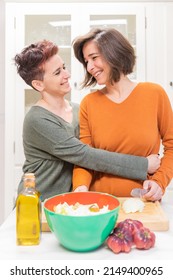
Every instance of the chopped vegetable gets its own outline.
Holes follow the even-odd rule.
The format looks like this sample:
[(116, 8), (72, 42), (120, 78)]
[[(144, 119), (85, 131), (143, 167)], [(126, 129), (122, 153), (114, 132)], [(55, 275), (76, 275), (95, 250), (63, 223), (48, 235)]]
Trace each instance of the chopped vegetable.
[(122, 209), (123, 209), (125, 213), (129, 213), (142, 212), (145, 206), (145, 203), (139, 198), (129, 198), (125, 200), (122, 205)]

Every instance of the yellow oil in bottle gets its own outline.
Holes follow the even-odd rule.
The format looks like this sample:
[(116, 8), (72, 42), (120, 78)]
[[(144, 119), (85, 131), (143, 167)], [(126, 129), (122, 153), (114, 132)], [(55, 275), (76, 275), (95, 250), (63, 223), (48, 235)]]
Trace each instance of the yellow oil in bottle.
[(39, 192), (35, 189), (35, 177), (33, 173), (27, 173), (24, 177), (24, 187), (22, 191), (18, 196), (16, 202), (16, 239), (17, 245), (36, 245), (40, 243), (41, 227), (41, 207), (40, 196)]

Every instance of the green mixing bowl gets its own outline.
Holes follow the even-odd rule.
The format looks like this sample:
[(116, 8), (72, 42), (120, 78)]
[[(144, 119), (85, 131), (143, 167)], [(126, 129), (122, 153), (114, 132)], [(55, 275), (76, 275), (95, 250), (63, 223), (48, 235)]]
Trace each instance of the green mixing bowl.
[[(115, 196), (109, 195), (105, 193), (93, 192), (72, 192), (55, 196), (48, 199), (44, 202), (44, 210), (48, 225), (59, 241), (63, 246), (70, 250), (82, 252), (87, 251), (93, 250), (99, 247), (107, 238), (115, 226), (118, 216), (120, 206), (120, 202)], [(54, 206), (66, 202), (70, 205), (74, 205), (77, 201), (81, 204), (92, 204), (97, 203), (100, 208), (107, 205), (110, 211), (101, 214), (84, 216), (75, 216), (65, 215), (59, 214), (54, 212)]]

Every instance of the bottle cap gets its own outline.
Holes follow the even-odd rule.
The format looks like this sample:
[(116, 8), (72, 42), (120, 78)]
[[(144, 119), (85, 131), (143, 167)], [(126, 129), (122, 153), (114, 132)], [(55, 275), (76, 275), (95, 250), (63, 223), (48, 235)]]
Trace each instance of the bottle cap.
[(35, 177), (34, 173), (25, 173), (23, 177), (24, 185), (26, 187), (35, 187)]

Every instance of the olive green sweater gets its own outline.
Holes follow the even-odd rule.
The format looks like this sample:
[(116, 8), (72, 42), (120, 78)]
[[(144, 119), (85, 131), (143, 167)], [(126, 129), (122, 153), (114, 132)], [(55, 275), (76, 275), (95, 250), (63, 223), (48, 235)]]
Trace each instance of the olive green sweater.
[[(73, 166), (78, 165), (90, 169), (134, 179), (142, 180), (146, 179), (147, 174), (148, 162), (146, 158), (142, 157), (126, 155), (116, 153), (98, 149), (91, 148), (90, 146), (84, 144), (77, 139), (79, 133), (78, 122), (78, 113), (79, 105), (77, 104), (71, 103), (73, 110), (73, 120), (71, 124), (67, 122), (60, 117), (39, 106), (33, 106), (25, 117), (23, 129), (23, 142), (25, 157), (26, 159), (23, 168), (23, 172), (34, 172), (36, 177), (36, 185), (41, 194), (42, 200), (58, 194), (71, 191)], [(18, 192), (20, 192), (22, 187), (22, 179), (18, 188)]]

